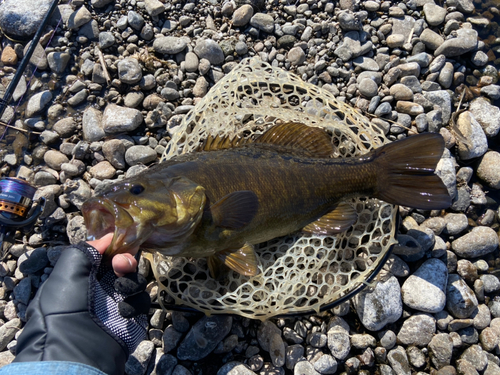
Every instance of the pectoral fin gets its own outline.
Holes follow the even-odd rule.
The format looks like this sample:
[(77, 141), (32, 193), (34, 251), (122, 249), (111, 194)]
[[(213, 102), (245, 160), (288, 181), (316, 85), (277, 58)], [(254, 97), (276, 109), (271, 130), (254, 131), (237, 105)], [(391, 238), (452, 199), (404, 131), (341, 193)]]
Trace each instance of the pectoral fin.
[(246, 276), (254, 276), (258, 274), (258, 258), (253, 248), (253, 246), (247, 243), (241, 248), (235, 251), (233, 250), (224, 250), (217, 253), (210, 258), (208, 262), (211, 273), (213, 277), (217, 276), (218, 268), (217, 263), (221, 262), (231, 269)]
[(357, 218), (357, 213), (351, 205), (347, 203), (340, 203), (336, 208), (319, 219), (305, 226), (302, 231), (317, 234), (328, 235), (337, 234), (346, 230), (356, 222)]
[(218, 226), (230, 229), (239, 229), (249, 224), (256, 214), (258, 209), (258, 198), (254, 192), (241, 190), (231, 193), (225, 196), (210, 207), (215, 226)]

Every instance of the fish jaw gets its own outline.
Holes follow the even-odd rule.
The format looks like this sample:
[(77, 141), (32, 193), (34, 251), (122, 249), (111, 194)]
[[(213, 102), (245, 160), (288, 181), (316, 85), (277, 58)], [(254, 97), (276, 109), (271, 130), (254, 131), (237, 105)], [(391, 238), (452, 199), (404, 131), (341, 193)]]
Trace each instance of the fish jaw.
[(87, 229), (87, 240), (92, 240), (100, 238), (109, 233), (114, 233), (113, 240), (104, 253), (104, 257), (111, 257), (117, 254), (126, 252), (138, 246), (147, 239), (148, 233), (147, 227), (139, 225), (134, 220), (126, 208), (108, 199), (100, 197), (91, 199), (82, 205), (82, 211)]

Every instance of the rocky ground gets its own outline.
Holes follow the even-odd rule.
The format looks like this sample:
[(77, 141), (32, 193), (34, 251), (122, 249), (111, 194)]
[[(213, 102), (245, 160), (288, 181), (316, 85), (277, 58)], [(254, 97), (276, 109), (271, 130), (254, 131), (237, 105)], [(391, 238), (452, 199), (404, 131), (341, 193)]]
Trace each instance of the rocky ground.
[[(299, 75), (304, 80), (324, 88), (363, 111), (391, 140), (426, 131), (442, 133), (448, 146), (440, 165), (442, 177), (454, 199), (452, 207), (443, 213), (401, 209), (402, 224), (387, 278), (364, 296), (363, 309), (358, 298), (319, 315), (274, 319), (262, 322), (231, 316), (206, 317), (191, 313), (151, 311), (149, 335), (127, 363), (127, 374), (332, 374), (336, 373), (425, 374), (500, 374), (500, 282), (498, 276), (500, 160), (498, 137), (500, 122), (498, 71), (500, 59), (499, 3), (472, 0), (334, 1), (301, 0), (294, 3), (276, 0), (196, 1), (74, 0), (69, 4), (61, 4), (28, 69), (27, 78), (37, 69), (29, 83), (23, 78), (14, 95), (14, 106), (8, 109), (1, 120), (20, 130), (7, 129), (0, 144), (0, 176), (23, 176), (39, 188), (37, 195), (47, 198), (47, 207), (33, 233), (19, 236), (0, 265), (0, 364), (12, 361), (27, 305), (41, 283), (48, 277), (64, 244), (85, 238), (79, 207), (104, 181), (132, 175), (158, 160), (183, 116), (242, 58), (254, 56)], [(36, 18), (45, 11), (43, 0), (36, 11), (26, 0), (5, 1), (0, 8), (0, 24), (5, 33), (29, 38), (36, 30)], [(1, 38), (0, 90), (3, 94), (26, 49), (25, 44)], [(18, 7), (31, 17), (19, 24), (10, 23), (8, 11)], [(150, 285), (151, 297), (156, 298), (153, 280)], [(52, 40), (50, 33), (62, 19)], [(140, 267), (147, 274), (147, 263)]]

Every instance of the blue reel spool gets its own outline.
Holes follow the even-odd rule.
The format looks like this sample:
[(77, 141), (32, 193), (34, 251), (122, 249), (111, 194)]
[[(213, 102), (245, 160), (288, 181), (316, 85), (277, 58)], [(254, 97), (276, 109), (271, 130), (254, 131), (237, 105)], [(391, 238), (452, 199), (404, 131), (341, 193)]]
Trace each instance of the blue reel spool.
[(8, 229), (20, 229), (27, 228), (34, 224), (43, 211), (45, 204), (45, 199), (41, 198), (34, 207), (33, 204), (33, 199), (36, 192), (36, 189), (24, 180), (17, 178), (8, 178), (0, 178), (0, 249), (2, 244), (3, 238)]

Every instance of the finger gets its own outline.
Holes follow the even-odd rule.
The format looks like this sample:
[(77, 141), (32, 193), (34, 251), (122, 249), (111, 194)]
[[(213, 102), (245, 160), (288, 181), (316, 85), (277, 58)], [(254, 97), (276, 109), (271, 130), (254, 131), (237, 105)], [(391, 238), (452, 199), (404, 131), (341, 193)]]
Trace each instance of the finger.
[(124, 254), (119, 254), (113, 257), (112, 262), (112, 266), (117, 276), (120, 277), (128, 273), (135, 272), (137, 268), (137, 261), (134, 256), (129, 253), (122, 253)]
[(102, 255), (111, 243), (113, 238), (113, 233), (108, 233), (103, 237), (97, 240), (89, 241), (87, 241), (87, 243), (95, 248)]

